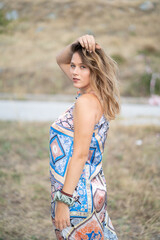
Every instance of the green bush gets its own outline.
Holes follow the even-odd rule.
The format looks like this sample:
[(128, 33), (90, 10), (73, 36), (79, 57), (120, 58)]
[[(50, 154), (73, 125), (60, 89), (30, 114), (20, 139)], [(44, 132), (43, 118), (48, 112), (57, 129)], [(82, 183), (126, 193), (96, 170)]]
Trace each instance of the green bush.
[[(150, 84), (152, 76), (152, 74), (145, 73), (141, 75), (138, 87), (141, 92), (145, 95), (149, 95), (150, 93)], [(160, 79), (158, 78), (157, 77), (155, 84), (154, 94), (156, 94), (160, 95)]]
[(147, 44), (149, 45), (146, 45), (141, 49), (137, 51), (139, 52), (137, 53), (142, 54), (146, 56), (155, 56), (159, 57), (160, 55), (160, 51), (158, 50), (157, 49), (155, 46), (151, 45)]
[(156, 78), (155, 90), (155, 94), (160, 95), (160, 78), (158, 78), (157, 80)]
[(119, 54), (114, 54), (111, 56), (113, 59), (114, 60), (119, 64), (122, 64), (126, 62), (125, 58), (121, 55)]
[(6, 27), (10, 21), (5, 18), (5, 14), (1, 9), (0, 12), (0, 33), (4, 33), (6, 29)]
[[(125, 95), (130, 96), (138, 96), (136, 97), (145, 96), (149, 96), (151, 94), (150, 89), (150, 84), (152, 76), (152, 74), (144, 73), (138, 77), (137, 78), (137, 79), (132, 81), (128, 86), (125, 92)], [(160, 95), (160, 79), (158, 78), (157, 77), (155, 85), (154, 94)]]
[(140, 77), (139, 81), (137, 83), (138, 86), (136, 87), (138, 88), (140, 93), (144, 95), (150, 95), (150, 83), (152, 75), (153, 74), (143, 73)]
[(4, 27), (7, 26), (7, 25), (10, 21), (5, 18), (5, 14), (1, 9), (0, 12), (0, 27)]

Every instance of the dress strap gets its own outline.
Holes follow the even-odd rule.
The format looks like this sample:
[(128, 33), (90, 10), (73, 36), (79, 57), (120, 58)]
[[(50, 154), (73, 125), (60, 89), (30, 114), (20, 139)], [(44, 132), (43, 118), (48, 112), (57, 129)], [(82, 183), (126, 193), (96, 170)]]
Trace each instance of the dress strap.
[(81, 94), (80, 91), (77, 91), (77, 97), (76, 95), (75, 99), (78, 99)]
[[(94, 94), (99, 98), (96, 93), (96, 92), (92, 90), (93, 91), (87, 92), (89, 93), (93, 93)], [(79, 91), (77, 91), (77, 95), (79, 96), (83, 94)]]

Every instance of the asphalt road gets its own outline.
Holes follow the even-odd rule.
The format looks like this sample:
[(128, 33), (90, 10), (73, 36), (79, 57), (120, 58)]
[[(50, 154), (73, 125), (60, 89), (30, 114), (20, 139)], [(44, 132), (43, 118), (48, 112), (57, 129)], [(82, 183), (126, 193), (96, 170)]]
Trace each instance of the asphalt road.
[[(52, 122), (70, 106), (74, 103), (72, 102), (67, 102), (45, 101), (30, 101), (8, 100), (0, 100), (0, 120), (9, 121), (28, 121), (32, 122), (34, 121), (43, 122), (47, 121)], [(148, 104), (141, 104), (123, 103), (121, 106), (121, 114), (117, 117), (117, 121), (122, 122), (125, 124), (143, 124), (152, 123), (160, 126), (160, 106), (152, 106)]]

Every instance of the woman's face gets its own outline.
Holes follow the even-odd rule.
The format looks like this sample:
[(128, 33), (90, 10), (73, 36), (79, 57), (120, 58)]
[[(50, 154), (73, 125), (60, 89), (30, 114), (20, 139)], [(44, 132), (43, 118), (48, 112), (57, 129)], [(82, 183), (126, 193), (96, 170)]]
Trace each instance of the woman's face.
[(90, 89), (90, 69), (84, 64), (83, 64), (80, 56), (76, 51), (72, 56), (71, 62), (70, 65), (70, 70), (74, 87), (78, 88), (83, 92), (88, 92)]

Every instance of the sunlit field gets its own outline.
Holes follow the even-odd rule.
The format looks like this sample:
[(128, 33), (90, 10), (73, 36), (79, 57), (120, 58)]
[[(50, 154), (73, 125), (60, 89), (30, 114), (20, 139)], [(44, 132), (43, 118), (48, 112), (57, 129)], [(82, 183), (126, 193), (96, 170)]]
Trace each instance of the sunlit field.
[[(0, 0), (0, 100), (22, 100), (61, 101), (67, 102), (77, 91), (73, 86), (73, 82), (61, 70), (56, 61), (57, 54), (66, 46), (72, 43), (81, 36), (88, 34), (93, 35), (104, 51), (116, 61), (119, 69), (118, 75), (120, 93), (125, 103), (133, 103), (137, 104), (144, 103), (149, 105), (148, 99), (154, 94), (160, 97), (160, 40), (160, 20), (159, 16), (160, 10), (160, 1), (132, 0), (83, 0), (79, 1), (67, 0), (36, 0), (32, 1), (20, 0)], [(160, 240), (160, 126), (150, 125), (138, 125), (144, 116), (127, 119), (123, 116), (110, 123), (103, 158), (103, 169), (106, 177), (107, 187), (108, 212), (111, 219), (119, 240)], [(51, 221), (49, 159), (49, 133), (51, 122), (39, 123), (33, 122), (8, 122), (0, 120), (0, 240), (54, 240), (55, 236)], [(123, 123), (132, 120), (132, 125), (128, 126)], [(147, 115), (145, 121), (155, 117)]]
[[(159, 219), (160, 215), (160, 191), (159, 187), (160, 175), (160, 164), (159, 160), (160, 152), (160, 127), (150, 126), (125, 126), (119, 125), (116, 121), (110, 123), (110, 127), (107, 138), (103, 160), (103, 168), (105, 173), (108, 189), (108, 212), (118, 235), (119, 239), (128, 240), (132, 239), (139, 240), (158, 240), (160, 237), (159, 233), (160, 225)], [(55, 238), (50, 217), (50, 191), (49, 168), (49, 128), (51, 123), (29, 123), (7, 122), (0, 122), (0, 200), (0, 240), (54, 240)]]

